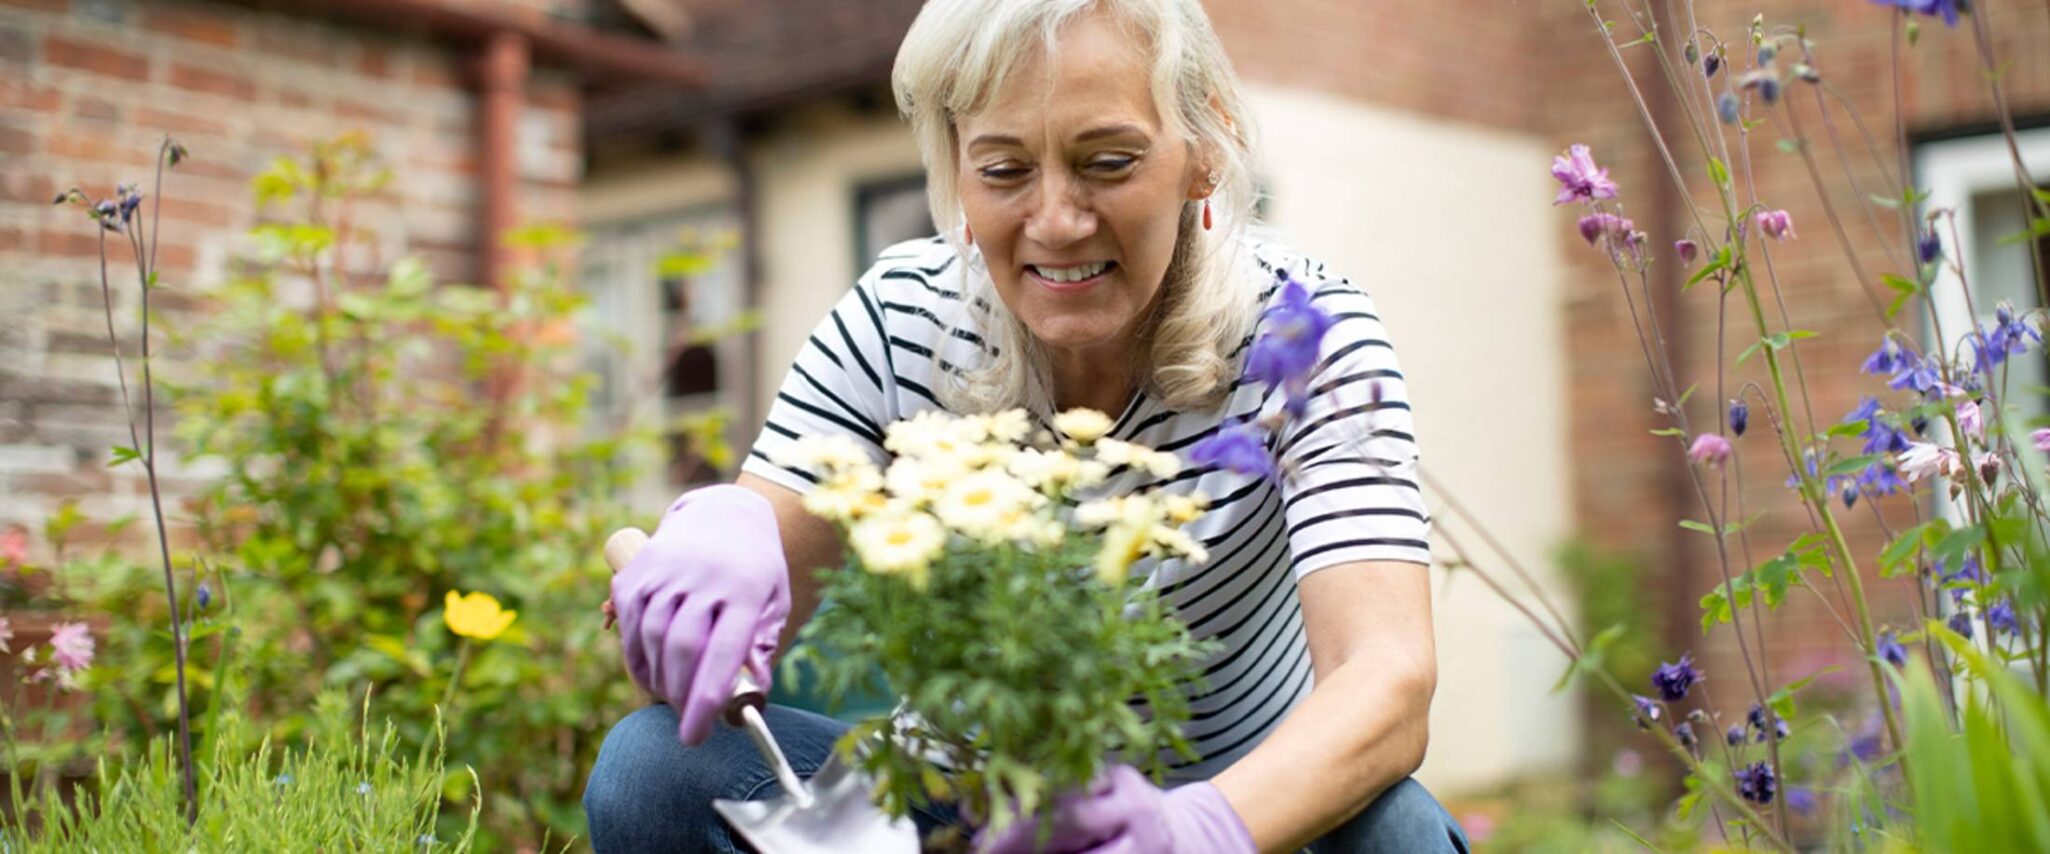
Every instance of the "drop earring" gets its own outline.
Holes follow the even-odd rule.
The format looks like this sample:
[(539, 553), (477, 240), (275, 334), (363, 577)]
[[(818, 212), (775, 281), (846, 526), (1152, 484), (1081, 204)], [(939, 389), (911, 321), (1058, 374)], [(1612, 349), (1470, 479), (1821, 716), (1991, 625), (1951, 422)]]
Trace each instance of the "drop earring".
[(972, 227), (970, 226), (964, 221), (964, 242), (971, 244), (974, 242), (972, 231)]
[(1212, 229), (1212, 213), (1209, 199), (1205, 197), (1202, 213), (1202, 228), (1207, 231)]

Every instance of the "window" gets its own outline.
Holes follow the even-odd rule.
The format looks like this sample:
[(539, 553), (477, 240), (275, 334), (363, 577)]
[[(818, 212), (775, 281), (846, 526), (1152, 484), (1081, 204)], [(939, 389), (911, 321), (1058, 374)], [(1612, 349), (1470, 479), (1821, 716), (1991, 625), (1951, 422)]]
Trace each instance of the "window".
[(938, 232), (931, 219), (923, 174), (905, 176), (861, 184), (855, 191), (855, 270), (858, 275), (871, 267), (883, 249), (905, 240), (932, 236)]
[(729, 210), (720, 206), (591, 226), (581, 260), (581, 282), (590, 302), (584, 321), (585, 363), (600, 379), (591, 399), (591, 430), (615, 430), (637, 419), (655, 419), (664, 426), (663, 458), (645, 463), (662, 475), (645, 479), (632, 498), (643, 503), (664, 502), (688, 485), (722, 479), (730, 474), (695, 453), (689, 427), (720, 407), (732, 414), (722, 435), (737, 448), (745, 448), (743, 396), (751, 377), (744, 341), (732, 333), (711, 341), (708, 334), (731, 330), (744, 321), (744, 284), (734, 247), (735, 221)]
[[(2023, 232), (2027, 223), (2006, 142), (1998, 133), (1925, 143), (1916, 149), (1917, 182), (1931, 194), (1923, 203), (1923, 212), (1952, 207), (1956, 212), (1956, 246), (1946, 222), (1936, 223), (1947, 254), (1962, 262), (1970, 287), (1970, 300), (1955, 274), (1945, 268), (1933, 284), (1936, 323), (1954, 354), (1970, 353), (1967, 338), (1975, 323), (1989, 329), (1999, 304), (2008, 303), (2020, 312), (2041, 307), (2029, 254), (2035, 254), (2035, 264), (2050, 264), (2050, 238), (2002, 243), (2003, 238)], [(2050, 367), (2039, 350), (2007, 363), (2006, 399), (2024, 419), (2050, 414), (2050, 397), (2034, 390), (2050, 384)], [(2050, 127), (2020, 132), (2018, 140), (2023, 160), (2040, 183), (2050, 174)]]

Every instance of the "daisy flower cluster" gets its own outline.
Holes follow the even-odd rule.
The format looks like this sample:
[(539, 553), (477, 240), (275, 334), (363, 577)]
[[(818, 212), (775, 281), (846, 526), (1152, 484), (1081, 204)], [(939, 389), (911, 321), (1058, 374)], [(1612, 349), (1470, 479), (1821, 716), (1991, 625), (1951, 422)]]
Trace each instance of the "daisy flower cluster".
[(933, 564), (952, 546), (972, 548), (1007, 546), (1047, 553), (1066, 542), (1071, 528), (1100, 533), (1102, 544), (1093, 561), (1097, 578), (1114, 587), (1124, 582), (1134, 562), (1149, 555), (1201, 562), (1208, 558), (1203, 546), (1180, 527), (1201, 515), (1208, 501), (1200, 495), (1168, 495), (1158, 489), (1084, 500), (1086, 492), (1105, 485), (1121, 467), (1168, 479), (1181, 471), (1181, 460), (1173, 454), (1108, 437), (1113, 421), (1094, 409), (1071, 409), (1055, 416), (1052, 431), (1036, 431), (1023, 409), (995, 413), (960, 416), (929, 410), (889, 426), (884, 445), (893, 458), (881, 469), (862, 446), (843, 435), (801, 438), (779, 462), (817, 472), (820, 483), (803, 499), (806, 510), (841, 527), (858, 564), (871, 573), (900, 576), (923, 591)]

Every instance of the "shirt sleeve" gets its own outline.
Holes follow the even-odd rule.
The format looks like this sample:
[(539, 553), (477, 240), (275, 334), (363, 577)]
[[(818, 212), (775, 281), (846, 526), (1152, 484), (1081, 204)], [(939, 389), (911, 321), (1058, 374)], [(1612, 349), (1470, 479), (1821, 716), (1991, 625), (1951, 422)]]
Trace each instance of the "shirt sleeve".
[(798, 352), (769, 409), (765, 423), (741, 469), (803, 494), (817, 483), (818, 475), (804, 467), (787, 463), (788, 451), (803, 436), (843, 435), (861, 446), (879, 466), (886, 464), (883, 427), (894, 420), (889, 414), (896, 382), (881, 307), (867, 276), (820, 322)]
[(1298, 579), (1324, 567), (1358, 561), (1386, 560), (1430, 564), (1429, 519), (1417, 479), (1418, 453), (1405, 383), (1383, 326), (1369, 296), (1349, 284), (1335, 283), (1321, 287), (1312, 300), (1335, 319), (1323, 341), (1321, 359), (1309, 387), (1306, 413), (1285, 429), (1275, 456), (1282, 462), (1284, 507), (1294, 571)]

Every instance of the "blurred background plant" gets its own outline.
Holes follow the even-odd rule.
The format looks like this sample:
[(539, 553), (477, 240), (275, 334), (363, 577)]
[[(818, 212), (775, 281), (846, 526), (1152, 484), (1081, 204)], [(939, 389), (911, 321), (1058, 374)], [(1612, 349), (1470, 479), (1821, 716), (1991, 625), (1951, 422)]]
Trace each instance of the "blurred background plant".
[[(625, 501), (661, 432), (681, 433), (703, 460), (731, 461), (720, 412), (690, 413), (674, 425), (592, 420), (588, 403), (595, 377), (582, 370), (572, 325), (583, 303), (561, 274), (576, 235), (549, 226), (524, 227), (510, 238), (524, 263), (502, 290), (435, 282), (415, 260), (364, 264), (351, 206), (394, 180), (363, 134), (318, 141), (304, 158), (279, 157), (251, 181), (263, 219), (250, 233), (253, 255), (236, 263), (199, 320), (170, 333), (183, 370), (157, 377), (175, 411), (182, 465), (211, 474), (183, 503), (177, 566), (189, 648), (191, 701), (211, 784), (235, 789), (223, 757), (245, 756), (266, 738), (283, 747), (319, 743), (324, 695), (368, 692), (389, 724), (386, 751), (446, 750), (447, 764), (474, 770), (437, 776), (438, 795), (479, 809), (441, 814), (428, 836), (470, 839), (491, 850), (570, 840), (582, 834), (581, 787), (605, 730), (639, 701), (597, 612), (608, 573), (593, 543), (636, 518)], [(97, 782), (142, 791), (164, 768), (150, 746), (175, 725), (177, 667), (162, 579), (109, 546), (88, 554), (67, 544), (83, 514), (66, 504), (43, 532), (56, 566), (9, 574), (15, 601), (56, 615), (89, 614), (103, 643), (97, 666), (77, 675), (78, 699), (44, 714), (22, 757), (109, 761)], [(667, 263), (711, 264), (720, 246), (680, 247)], [(206, 816), (236, 805), (202, 795)], [(112, 465), (135, 461), (117, 448)]]

